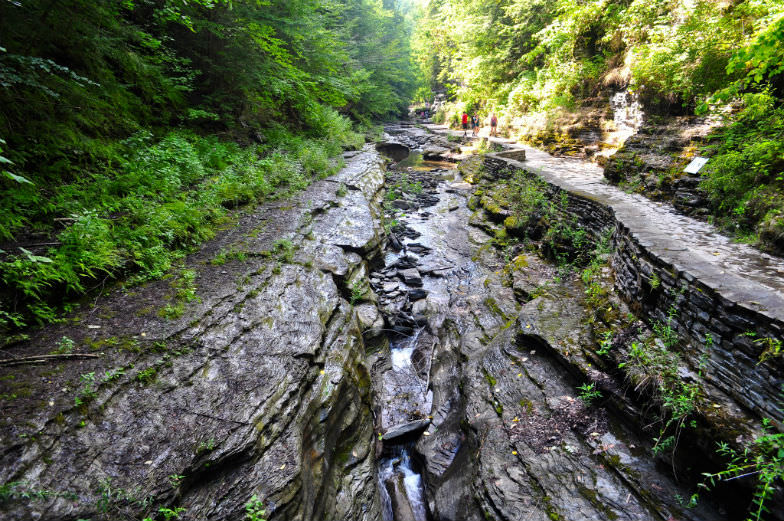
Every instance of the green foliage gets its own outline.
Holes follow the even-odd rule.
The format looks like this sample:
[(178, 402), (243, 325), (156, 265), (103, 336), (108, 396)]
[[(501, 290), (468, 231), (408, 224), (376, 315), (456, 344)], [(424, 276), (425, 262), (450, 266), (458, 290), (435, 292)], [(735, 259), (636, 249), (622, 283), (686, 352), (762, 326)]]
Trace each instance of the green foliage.
[(293, 257), (295, 248), (293, 242), (289, 239), (277, 239), (273, 244), (273, 252), (278, 258), (280, 262), (290, 263), (293, 262)]
[(254, 494), (250, 499), (245, 506), (246, 513), (245, 518), (246, 521), (264, 521), (266, 520), (265, 516), (266, 512), (262, 501)]
[(423, 189), (421, 182), (417, 181), (411, 181), (408, 174), (404, 172), (400, 174), (399, 179), (387, 184), (387, 190), (385, 196), (387, 200), (392, 201), (401, 198), (403, 194), (418, 194), (422, 193)]
[(96, 381), (95, 372), (91, 372), (80, 375), (79, 385), (74, 401), (75, 406), (80, 406), (88, 402), (97, 396), (97, 392), (95, 387)]
[[(784, 48), (781, 44), (784, 39), (784, 15), (771, 7), (766, 16), (759, 16), (755, 22), (756, 34), (747, 44), (735, 52), (727, 67), (728, 74), (739, 72), (745, 74), (741, 82), (743, 87), (764, 85), (763, 82), (772, 80), (784, 72)], [(758, 12), (757, 15), (764, 14)]]
[(50, 500), (56, 498), (64, 498), (72, 501), (77, 500), (79, 496), (71, 492), (65, 492), (42, 489), (37, 489), (29, 486), (26, 482), (18, 481), (12, 481), (0, 485), (0, 505), (13, 500), (20, 499), (28, 501), (39, 501)]
[(142, 384), (152, 383), (150, 382), (154, 381), (157, 375), (157, 367), (153, 366), (140, 371), (136, 374), (135, 379)]
[(173, 509), (162, 507), (158, 511), (162, 516), (164, 521), (169, 521), (177, 519), (180, 519), (180, 516), (187, 510), (182, 507), (176, 507)]
[(130, 490), (120, 487), (115, 486), (110, 477), (101, 481), (96, 492), (98, 496), (96, 507), (98, 511), (104, 519), (112, 519), (131, 518), (139, 509), (143, 510), (149, 507), (152, 502), (152, 497), (140, 497), (140, 489)]
[(655, 438), (654, 453), (658, 454), (671, 451), (673, 458), (682, 429), (695, 426), (694, 416), (699, 410), (701, 399), (701, 386), (700, 381), (707, 359), (708, 353), (713, 346), (713, 337), (706, 335), (704, 350), (699, 362), (699, 371), (696, 376), (697, 382), (688, 383), (679, 373), (679, 368), (683, 366), (681, 359), (674, 350), (680, 341), (672, 324), (677, 309), (671, 306), (666, 322), (653, 324), (656, 336), (632, 342), (625, 356), (625, 361), (619, 363), (618, 367), (624, 369), (629, 380), (634, 384), (637, 391), (648, 390), (658, 403), (660, 408), (659, 431)]
[(602, 397), (602, 393), (595, 388), (595, 383), (590, 384), (586, 383), (576, 388), (580, 391), (579, 392), (578, 398), (588, 407), (592, 405), (594, 401)]
[(606, 331), (603, 335), (602, 339), (600, 342), (599, 349), (595, 352), (601, 356), (605, 356), (609, 353), (612, 348), (613, 339), (613, 335), (612, 331)]
[(711, 160), (706, 166), (701, 186), (707, 192), (719, 224), (732, 227), (733, 231), (754, 231), (774, 237), (784, 231), (784, 143), (784, 108), (776, 98), (768, 93), (749, 93), (743, 97), (741, 110), (727, 119), (726, 125), (716, 133), (714, 143), (707, 152), (714, 154)]
[[(650, 107), (690, 107), (743, 75), (752, 82), (759, 82), (782, 73), (782, 15), (784, 9), (779, 2), (752, 0), (727, 3), (680, 0), (589, 0), (578, 2), (567, 0), (443, 0), (429, 2), (414, 36), (414, 53), (431, 92), (443, 87), (456, 96), (466, 110), (482, 109), (483, 116), (492, 109), (510, 118), (528, 112), (549, 112), (563, 108), (568, 109), (608, 87), (632, 87)], [(738, 42), (746, 43), (738, 51)]]
[(365, 293), (365, 284), (360, 280), (356, 280), (351, 287), (350, 303), (353, 307), (357, 303), (361, 301)]
[(74, 346), (75, 344), (73, 340), (66, 336), (63, 336), (57, 343), (57, 348), (53, 352), (53, 354), (69, 354), (73, 352)]
[(197, 447), (195, 451), (196, 455), (200, 455), (205, 454), (211, 452), (215, 449), (215, 442), (214, 438), (209, 438), (209, 439), (201, 441)]
[(517, 226), (522, 228), (540, 218), (545, 211), (549, 209), (549, 201), (546, 190), (547, 188), (545, 182), (536, 176), (531, 176), (521, 170), (516, 170), (509, 184), (509, 199), (513, 213), (515, 217)]
[[(516, 122), (525, 140), (540, 135), (568, 140), (555, 125), (565, 112), (576, 112), (579, 118), (581, 105), (594, 106), (597, 98), (607, 98), (611, 92), (627, 89), (637, 94), (647, 113), (674, 114), (703, 113), (713, 107), (725, 124), (711, 139), (703, 183), (718, 223), (740, 236), (758, 240), (765, 247), (784, 254), (784, 140), (782, 136), (784, 82), (784, 3), (772, 0), (740, 0), (726, 3), (703, 0), (583, 0), (430, 0), (424, 9), (413, 38), (414, 56), (430, 93), (443, 89), (454, 100), (438, 110), (435, 121), (458, 126), (461, 110), (476, 111), (483, 117), (494, 111), (503, 122)], [(726, 110), (729, 104), (739, 107), (740, 111)]]
[(784, 356), (784, 346), (781, 339), (768, 337), (756, 338), (757, 334), (754, 332), (746, 332), (744, 335), (755, 339), (754, 343), (765, 348), (760, 357), (757, 365), (764, 363), (773, 358)]
[(754, 494), (747, 521), (761, 521), (770, 511), (766, 503), (774, 494), (777, 488), (784, 480), (784, 433), (775, 432), (771, 421), (765, 418), (762, 425), (763, 434), (738, 451), (722, 441), (718, 445), (717, 453), (729, 459), (726, 469), (715, 473), (704, 473), (705, 481), (699, 485), (708, 490), (714, 487), (719, 483), (742, 478), (756, 478), (756, 484)]
[(110, 280), (130, 276), (132, 284), (161, 277), (194, 246), (212, 235), (214, 226), (228, 209), (291, 193), (339, 169), (342, 149), (362, 147), (365, 138), (353, 130), (348, 115), (370, 127), (370, 120), (396, 114), (403, 109), (414, 86), (407, 45), (412, 19), (394, 5), (368, 0), (172, 1), (31, 0), (23, 2), (0, 2), (0, 107), (0, 147), (0, 238), (10, 243), (0, 255), (0, 334), (28, 323), (55, 321), (63, 301), (75, 299)]

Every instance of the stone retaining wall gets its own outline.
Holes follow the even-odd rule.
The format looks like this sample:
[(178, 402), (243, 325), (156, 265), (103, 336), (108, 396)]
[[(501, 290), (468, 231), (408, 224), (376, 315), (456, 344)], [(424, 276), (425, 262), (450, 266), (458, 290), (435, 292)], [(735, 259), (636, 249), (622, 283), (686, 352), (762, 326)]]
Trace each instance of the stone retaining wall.
[[(689, 273), (688, 268), (680, 269), (666, 262), (651, 248), (638, 242), (633, 231), (617, 218), (612, 207), (588, 194), (568, 191), (544, 178), (550, 188), (552, 197), (561, 197), (566, 191), (568, 203), (565, 211), (576, 218), (579, 225), (597, 239), (609, 228), (614, 228), (613, 237), (614, 252), (612, 265), (616, 273), (616, 291), (651, 323), (668, 322), (688, 344), (685, 351), (693, 367), (704, 364), (703, 377), (731, 397), (740, 405), (758, 416), (783, 421), (782, 400), (784, 381), (784, 362), (781, 357), (759, 363), (766, 346), (755, 339), (783, 339), (784, 322), (775, 316), (782, 310), (771, 310), (770, 314), (751, 309), (722, 295)], [(523, 170), (533, 177), (538, 174), (525, 168), (525, 164), (494, 154), (487, 154), (484, 161), (486, 170), (495, 178), (509, 177), (505, 170)], [(712, 339), (712, 345), (705, 340), (708, 333)], [(751, 331), (756, 337), (747, 336)]]

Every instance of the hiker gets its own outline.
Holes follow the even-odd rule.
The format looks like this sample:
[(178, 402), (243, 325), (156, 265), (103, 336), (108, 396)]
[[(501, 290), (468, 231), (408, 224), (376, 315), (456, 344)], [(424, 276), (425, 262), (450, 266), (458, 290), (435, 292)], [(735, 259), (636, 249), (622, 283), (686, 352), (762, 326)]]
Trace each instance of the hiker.
[(494, 112), (491, 117), (490, 124), (491, 128), (490, 132), (490, 136), (497, 136), (497, 128), (498, 120)]
[(475, 113), (472, 118), (472, 128), (473, 126), (472, 132), (474, 136), (478, 136), (480, 125), (480, 121), (479, 117), (477, 113)]
[(462, 116), (461, 122), (462, 120), (462, 125), (464, 132), (464, 136), (465, 138), (467, 134), (468, 122), (468, 116), (467, 114), (464, 110)]

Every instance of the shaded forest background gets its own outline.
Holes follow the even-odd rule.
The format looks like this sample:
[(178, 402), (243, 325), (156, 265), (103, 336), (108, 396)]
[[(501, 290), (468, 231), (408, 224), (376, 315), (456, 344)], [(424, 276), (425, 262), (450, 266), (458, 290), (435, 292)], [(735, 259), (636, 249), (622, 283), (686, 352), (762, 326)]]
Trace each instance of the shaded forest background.
[(649, 122), (687, 115), (711, 116), (720, 123), (706, 142), (698, 143), (694, 153), (711, 157), (699, 184), (708, 201), (710, 218), (740, 239), (781, 254), (784, 248), (784, 2), (775, 0), (431, 0), (425, 5), (412, 43), (423, 81), (418, 96), (429, 100), (435, 92), (445, 91), (450, 102), (437, 115), (437, 120), (454, 124), (463, 109), (484, 117), (496, 111), (504, 127), (526, 139), (526, 125), (557, 134), (563, 121), (579, 119), (585, 108), (607, 106), (612, 93), (629, 92), (640, 102)]
[(459, 111), (497, 112), (503, 123), (533, 121), (556, 128), (564, 116), (607, 102), (613, 92), (627, 91), (637, 97), (649, 119), (700, 114), (720, 120), (713, 135), (694, 153), (712, 157), (700, 181), (713, 220), (742, 239), (774, 251), (784, 252), (784, 0), (113, 0), (0, 0), (0, 333), (55, 320), (84, 295), (120, 279), (131, 285), (163, 276), (224, 222), (232, 209), (273, 197), (282, 197), (341, 167), (341, 151), (359, 148), (382, 120), (400, 118), (412, 100), (431, 101), (437, 92), (444, 92), (449, 102), (437, 115), (437, 121), (455, 122)]
[(14, 330), (29, 323), (53, 321), (75, 298), (122, 277), (132, 284), (162, 276), (198, 243), (211, 236), (230, 208), (271, 197), (280, 197), (340, 168), (339, 152), (360, 147), (373, 122), (400, 114), (407, 107), (416, 84), (410, 58), (411, 4), (392, 1), (353, 0), (0, 0), (0, 226), (1, 330)]

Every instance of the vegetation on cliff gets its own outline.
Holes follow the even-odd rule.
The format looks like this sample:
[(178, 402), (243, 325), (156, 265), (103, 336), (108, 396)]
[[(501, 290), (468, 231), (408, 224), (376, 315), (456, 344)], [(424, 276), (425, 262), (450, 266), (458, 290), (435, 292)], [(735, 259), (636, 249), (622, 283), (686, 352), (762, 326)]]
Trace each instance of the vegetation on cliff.
[(780, 128), (782, 100), (784, 96), (784, 4), (775, 0), (586, 0), (582, 1), (508, 0), (430, 0), (414, 37), (415, 56), (427, 84), (419, 94), (425, 99), (444, 88), (454, 100), (437, 117), (454, 123), (460, 110), (499, 113), (502, 126), (516, 119), (521, 124), (541, 124), (552, 127), (558, 118), (587, 106), (606, 105), (611, 93), (626, 90), (636, 94), (647, 113), (658, 117), (712, 112), (724, 122), (703, 153), (714, 158), (704, 172), (701, 188), (707, 195), (716, 221), (773, 248), (784, 252), (784, 142)]
[(415, 81), (409, 61), (407, 5), (371, 0), (160, 0), (62, 1), (27, 0), (0, 2), (0, 209), (0, 278), (3, 282), (0, 309), (0, 331), (55, 318), (62, 301), (73, 300), (92, 288), (131, 273), (137, 280), (160, 276), (190, 248), (211, 234), (211, 227), (232, 207), (305, 186), (316, 175), (327, 175), (338, 163), (332, 160), (342, 149), (359, 147), (363, 138), (351, 127), (399, 113), (407, 104)]

